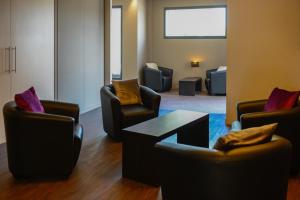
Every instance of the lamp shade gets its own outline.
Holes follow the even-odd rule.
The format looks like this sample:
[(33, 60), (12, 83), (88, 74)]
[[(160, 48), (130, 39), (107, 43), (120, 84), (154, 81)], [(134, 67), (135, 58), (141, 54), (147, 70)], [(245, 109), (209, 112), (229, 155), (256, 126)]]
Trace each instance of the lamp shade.
[(198, 61), (191, 61), (191, 67), (199, 67), (200, 66), (200, 62)]

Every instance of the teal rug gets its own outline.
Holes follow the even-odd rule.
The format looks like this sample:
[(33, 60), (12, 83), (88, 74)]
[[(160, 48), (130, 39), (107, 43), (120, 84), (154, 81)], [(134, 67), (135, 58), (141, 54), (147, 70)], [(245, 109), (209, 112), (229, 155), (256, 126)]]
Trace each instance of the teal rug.
[[(225, 122), (226, 115), (225, 114), (211, 113), (209, 115), (209, 144), (210, 148), (213, 147), (213, 146), (218, 138), (223, 135), (227, 133), (228, 133), (229, 129), (226, 125)], [(160, 109), (159, 115), (162, 116), (169, 113), (174, 111), (175, 110), (170, 110)], [(177, 134), (166, 139), (166, 141), (176, 143), (177, 139)]]

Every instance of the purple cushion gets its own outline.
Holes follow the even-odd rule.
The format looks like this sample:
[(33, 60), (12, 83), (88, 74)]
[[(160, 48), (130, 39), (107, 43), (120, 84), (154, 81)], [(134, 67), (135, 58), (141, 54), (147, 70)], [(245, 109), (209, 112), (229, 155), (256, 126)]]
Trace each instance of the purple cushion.
[(264, 111), (270, 112), (273, 111), (285, 109), (290, 109), (297, 105), (300, 92), (298, 91), (292, 92), (277, 88), (275, 88), (272, 92), (264, 108)]
[(44, 108), (41, 103), (35, 91), (34, 87), (31, 87), (31, 88), (27, 90), (22, 93), (18, 94), (15, 95), (15, 101), (18, 107), (23, 110), (25, 111), (32, 112), (38, 112), (45, 113)]

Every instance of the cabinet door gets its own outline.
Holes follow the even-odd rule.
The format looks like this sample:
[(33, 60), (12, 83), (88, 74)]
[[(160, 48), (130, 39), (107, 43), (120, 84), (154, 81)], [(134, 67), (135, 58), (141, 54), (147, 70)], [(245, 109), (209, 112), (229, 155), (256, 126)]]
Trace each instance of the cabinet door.
[(57, 40), (58, 48), (57, 52), (58, 58), (57, 56), (58, 67), (57, 71), (58, 89), (58, 101), (64, 101), (79, 104), (81, 111), (84, 109), (84, 40), (83, 11), (83, 5), (82, 0), (58, 0), (57, 6), (58, 14), (57, 34), (58, 42)]
[(11, 77), (8, 71), (9, 69), (9, 58), (10, 36), (10, 0), (0, 0), (0, 111), (1, 109), (0, 118), (0, 143), (4, 142), (5, 135), (4, 128), (2, 109), (5, 103), (6, 103), (10, 100), (11, 84)]
[(104, 67), (103, 59), (104, 51), (104, 15), (103, 0), (58, 0), (58, 18), (57, 32), (58, 38), (58, 67), (57, 72), (58, 88), (58, 100), (76, 103), (80, 105), (81, 112), (85, 112), (100, 106), (100, 97), (99, 92), (102, 85), (103, 87)]
[(54, 99), (54, 0), (12, 0), (13, 3), (12, 8), (12, 46), (15, 47), (12, 52), (13, 68), (14, 72), (12, 74), (12, 93), (18, 93), (32, 86), (36, 88), (37, 92), (42, 99)]
[(99, 92), (101, 88), (104, 84), (104, 4), (103, 0), (85, 0), (84, 3), (84, 29), (85, 33), (84, 52), (84, 77), (85, 83), (84, 88), (85, 94), (84, 101), (85, 107), (83, 111), (88, 111), (96, 108), (100, 106), (100, 97)]

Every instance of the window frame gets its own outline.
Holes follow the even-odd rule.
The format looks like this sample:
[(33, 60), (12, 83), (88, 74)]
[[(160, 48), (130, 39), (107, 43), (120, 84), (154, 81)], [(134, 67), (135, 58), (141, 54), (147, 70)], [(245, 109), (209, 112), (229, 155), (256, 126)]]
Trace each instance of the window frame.
[[(164, 31), (164, 39), (227, 39), (227, 24), (228, 26), (227, 19), (227, 5), (212, 5), (208, 6), (197, 6), (179, 7), (165, 7), (164, 10)], [(174, 10), (193, 9), (206, 9), (208, 8), (225, 8), (225, 36), (167, 36), (166, 33), (166, 14), (168, 10)]]
[(114, 80), (122, 80), (123, 72), (123, 6), (121, 5), (114, 5), (113, 4), (112, 9), (120, 9), (121, 11), (121, 64), (120, 77), (113, 77), (113, 74), (111, 74), (111, 79)]

